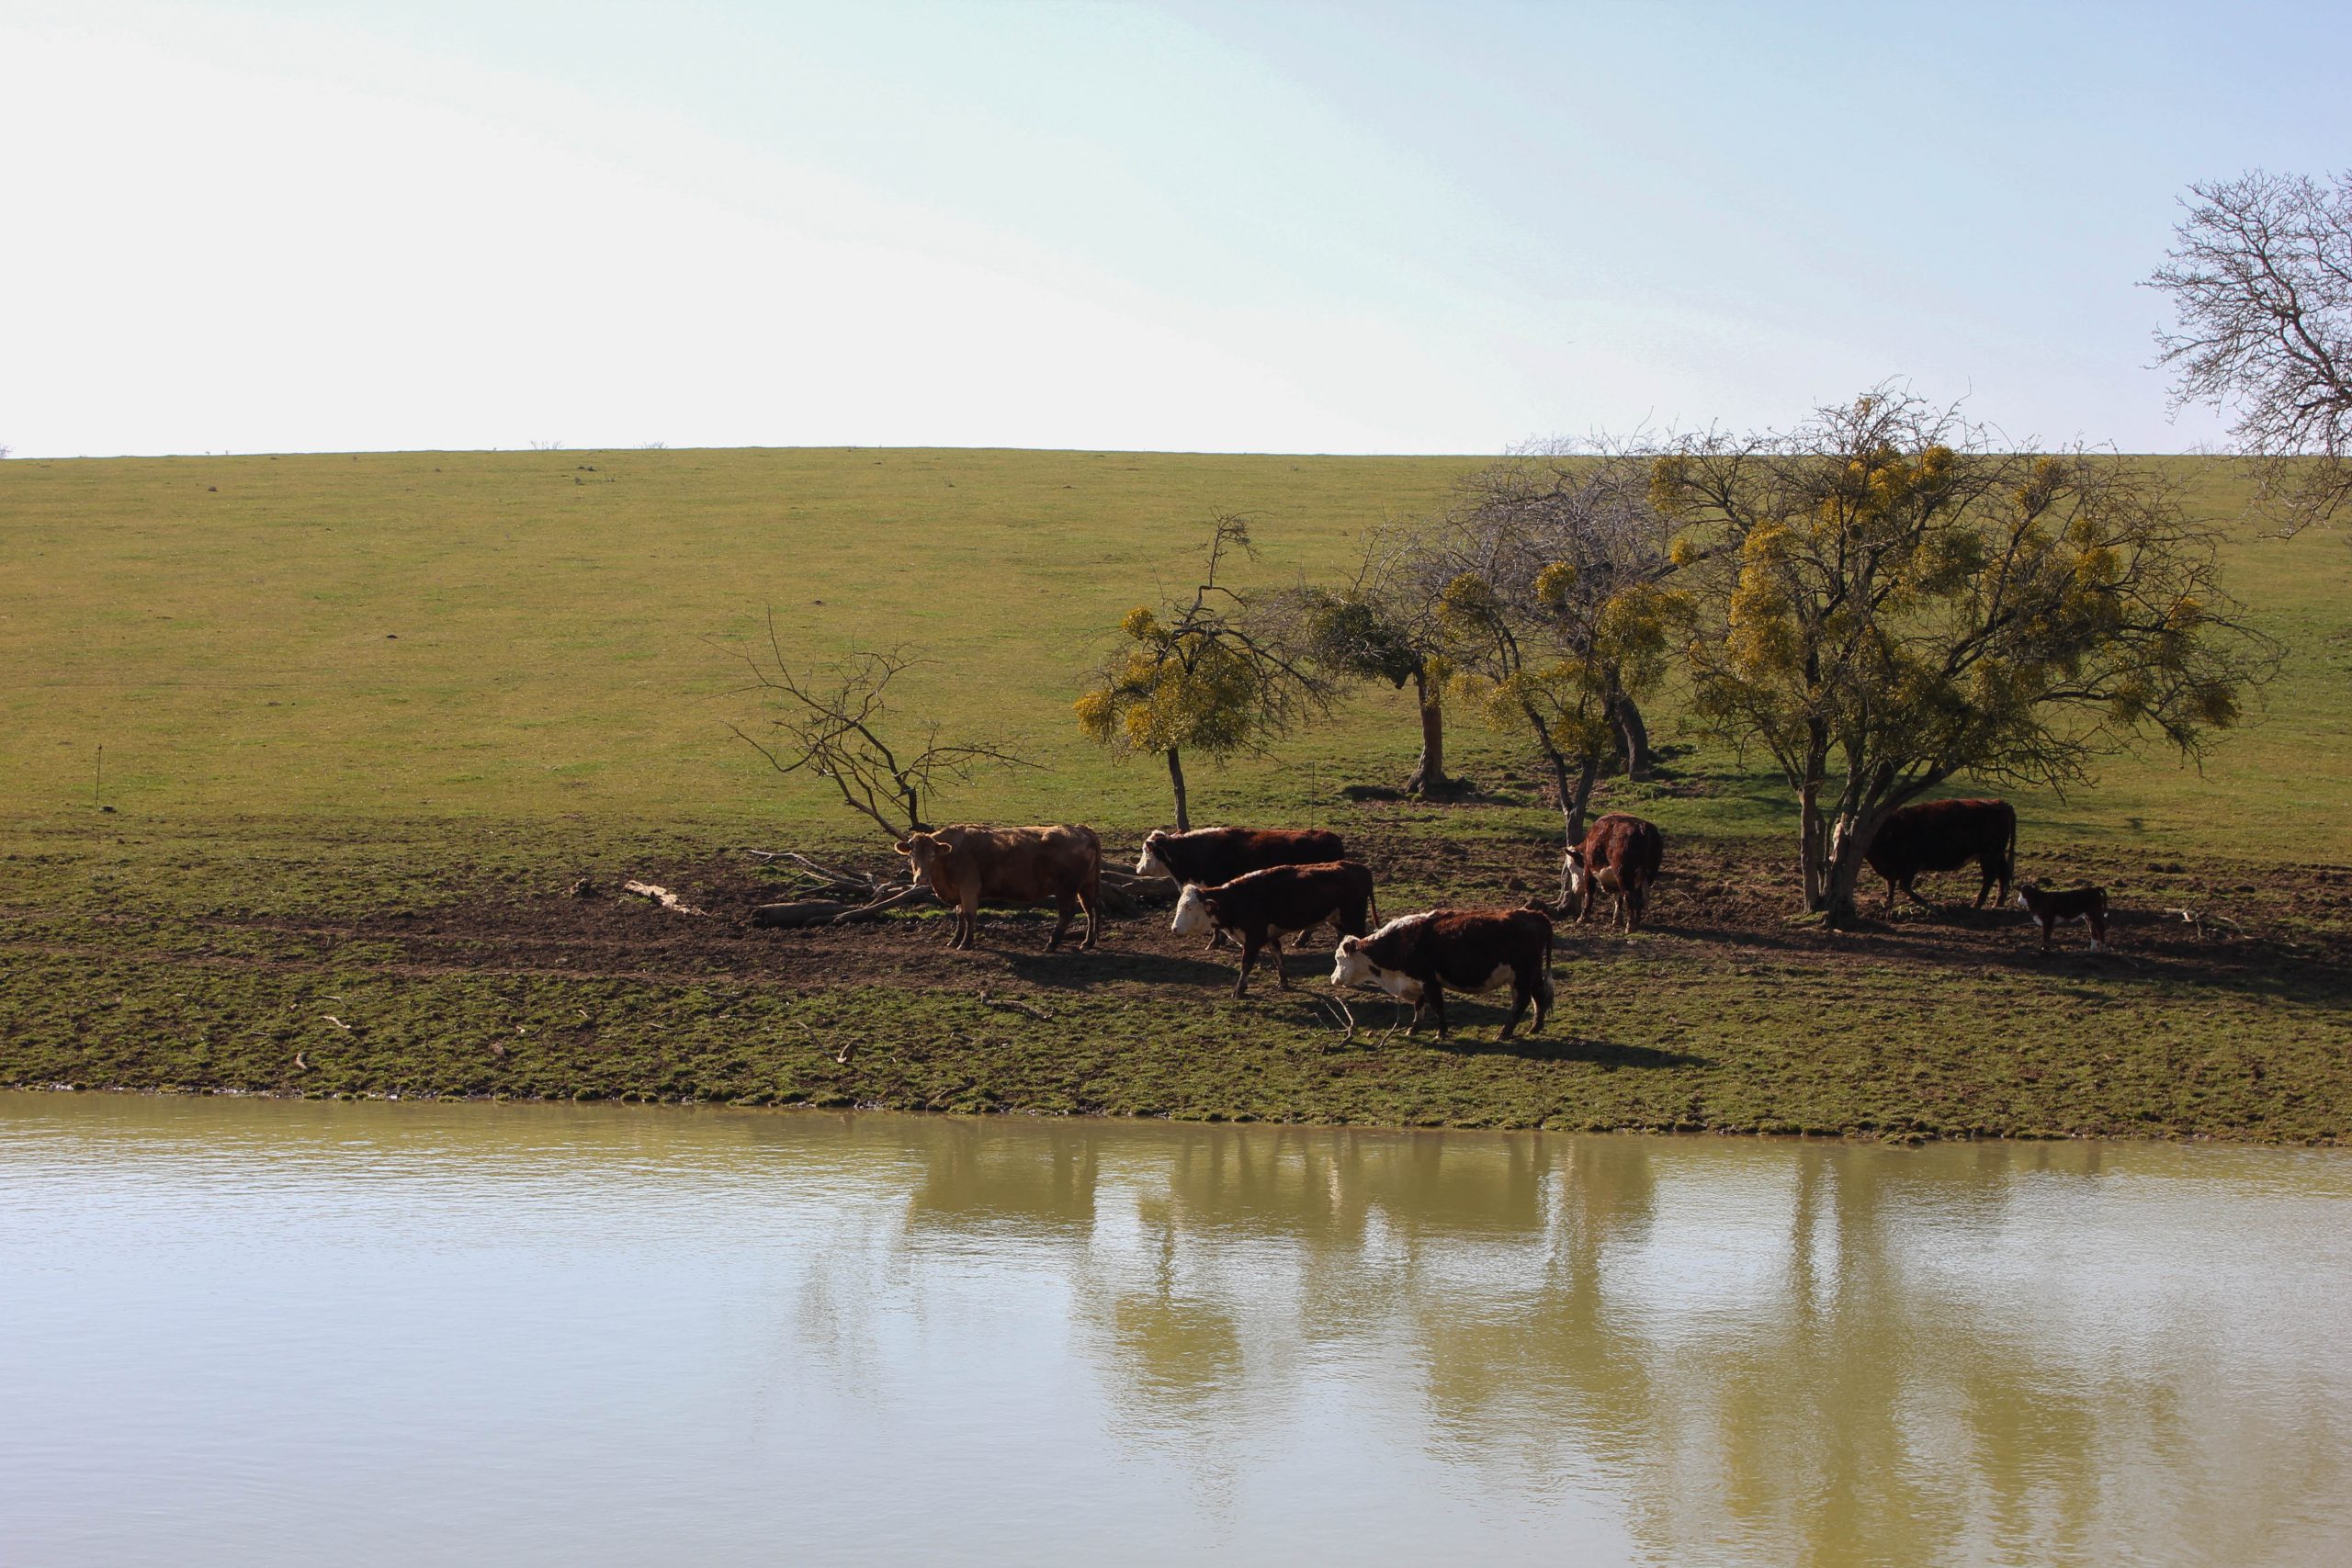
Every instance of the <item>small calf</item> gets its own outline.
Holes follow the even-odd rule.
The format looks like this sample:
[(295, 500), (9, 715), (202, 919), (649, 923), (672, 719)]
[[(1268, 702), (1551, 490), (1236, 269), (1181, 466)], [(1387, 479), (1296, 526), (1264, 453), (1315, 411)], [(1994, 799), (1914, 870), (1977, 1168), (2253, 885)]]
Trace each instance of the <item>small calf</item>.
[(2061, 923), (2083, 922), (2088, 925), (2091, 937), (2089, 952), (2102, 952), (2109, 909), (2106, 889), (2093, 886), (2066, 889), (2046, 889), (2030, 883), (2019, 883), (2015, 901), (2041, 928), (2043, 952), (2051, 950), (2053, 927)]
[(1367, 911), (1376, 912), (1372, 874), (1361, 863), (1342, 861), (1319, 864), (1274, 866), (1243, 874), (1218, 886), (1184, 885), (1170, 928), (1178, 934), (1196, 934), (1206, 929), (1240, 933), (1243, 951), (1234, 995), (1245, 996), (1250, 974), (1261, 951), (1272, 950), (1278, 988), (1289, 989), (1283, 967), (1283, 943), (1328, 920), (1345, 935), (1363, 936), (1369, 929)]

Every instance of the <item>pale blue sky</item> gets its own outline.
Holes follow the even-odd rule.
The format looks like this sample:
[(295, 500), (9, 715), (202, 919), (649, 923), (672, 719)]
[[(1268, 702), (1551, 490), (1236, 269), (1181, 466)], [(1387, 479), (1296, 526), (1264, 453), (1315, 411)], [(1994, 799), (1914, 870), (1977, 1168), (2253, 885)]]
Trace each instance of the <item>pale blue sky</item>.
[(1658, 425), (1779, 423), (1891, 376), (2025, 437), (2177, 451), (2216, 438), (2211, 415), (2168, 420), (2149, 340), (2163, 302), (2132, 284), (2160, 259), (2184, 184), (2255, 166), (2314, 172), (2352, 164), (2344, 6), (660, 5), (119, 5), (0, 0), (0, 146), (8, 147), (0, 250), (0, 439), (22, 455), (436, 446), (820, 444), (1484, 452), (1526, 438)]

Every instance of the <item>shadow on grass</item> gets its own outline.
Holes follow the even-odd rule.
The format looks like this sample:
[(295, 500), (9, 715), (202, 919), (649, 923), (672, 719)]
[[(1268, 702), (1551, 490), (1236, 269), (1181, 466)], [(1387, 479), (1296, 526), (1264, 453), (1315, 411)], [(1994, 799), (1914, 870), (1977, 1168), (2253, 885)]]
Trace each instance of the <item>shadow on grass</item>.
[(1713, 1058), (1682, 1051), (1607, 1041), (1529, 1035), (1522, 1032), (1505, 1041), (1482, 1028), (1466, 1036), (1458, 1024), (1443, 1042), (1428, 1035), (1415, 1037), (1415, 1043), (1457, 1055), (1508, 1055), (1528, 1060), (1588, 1063), (1607, 1067), (1665, 1069), (1712, 1066)]

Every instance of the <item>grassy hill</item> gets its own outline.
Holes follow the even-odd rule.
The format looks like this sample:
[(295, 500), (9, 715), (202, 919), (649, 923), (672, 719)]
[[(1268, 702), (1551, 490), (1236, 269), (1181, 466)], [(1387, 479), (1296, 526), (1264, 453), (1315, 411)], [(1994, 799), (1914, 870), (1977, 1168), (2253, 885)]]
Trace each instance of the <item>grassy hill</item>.
[[(1167, 814), (1164, 776), (1084, 743), (1069, 704), (1124, 610), (1190, 582), (1209, 516), (1251, 513), (1263, 582), (1336, 573), (1365, 524), (1427, 512), (1473, 460), (954, 451), (757, 450), (359, 455), (0, 463), (0, 1082), (236, 1088), (286, 1092), (572, 1094), (1387, 1122), (1948, 1133), (2136, 1132), (2338, 1139), (2352, 1115), (2352, 549), (2340, 536), (2233, 541), (2229, 581), (2289, 656), (2279, 682), (2199, 773), (2162, 756), (2118, 760), (2070, 800), (2018, 795), (2027, 874), (2098, 876), (2148, 921), (2193, 905), (2213, 922), (2130, 927), (2118, 959), (2041, 958), (2003, 918), (1955, 916), (1835, 937), (1787, 929), (1790, 804), (1778, 784), (1657, 708), (1676, 776), (1599, 796), (1663, 822), (1684, 878), (1664, 889), (1655, 933), (1563, 933), (1563, 1017), (1544, 1043), (1492, 1049), (1492, 1013), (1460, 1010), (1473, 1044), (1334, 1048), (1329, 1019), (1306, 995), (1227, 999), (1231, 970), (1137, 922), (1097, 959), (1041, 961), (1037, 929), (1015, 919), (965, 963), (933, 951), (926, 921), (828, 935), (745, 931), (729, 919), (778, 887), (738, 846), (816, 843), (870, 857), (880, 846), (814, 785), (775, 778), (726, 728), (758, 716), (736, 660), (770, 612), (796, 660), (902, 645), (935, 659), (908, 686), (906, 709), (1008, 744), (1044, 766), (978, 782), (941, 803), (952, 818), (1092, 821), (1116, 853)], [(1390, 911), (1423, 901), (1513, 901), (1550, 882), (1558, 819), (1535, 802), (1523, 760), (1458, 724), (1455, 765), (1520, 804), (1459, 808), (1349, 805), (1340, 785), (1400, 778), (1416, 745), (1411, 715), (1394, 694), (1370, 691), (1272, 757), (1194, 772), (1201, 819), (1332, 824), (1375, 859)], [(693, 925), (631, 901), (567, 899), (567, 886), (639, 871), (688, 887), (720, 917)], [(2229, 465), (2183, 461), (2183, 478), (2216, 520), (2242, 502)], [(1039, 1020), (973, 1000), (980, 984), (1044, 998)], [(92, 807), (93, 759), (104, 746), (107, 815)]]
[[(1077, 735), (1069, 703), (1124, 609), (1190, 581), (1205, 518), (1233, 509), (1256, 519), (1260, 581), (1338, 571), (1365, 524), (1428, 511), (1472, 460), (956, 451), (758, 450), (424, 454), (0, 463), (0, 515), (11, 567), (0, 592), (0, 774), (11, 817), (76, 811), (89, 803), (96, 748), (105, 746), (109, 800), (143, 819), (254, 815), (768, 822), (792, 833), (854, 830), (818, 790), (779, 784), (724, 727), (757, 716), (733, 660), (770, 611), (795, 657), (831, 657), (852, 644), (913, 646), (939, 660), (910, 682), (909, 706), (1008, 740), (1045, 769), (984, 782), (946, 803), (961, 818), (1075, 818), (1127, 827), (1159, 821), (1167, 807), (1157, 770), (1114, 762)], [(2199, 774), (2163, 756), (2119, 761), (2075, 800), (2020, 799), (2026, 819), (2066, 839), (2142, 834), (2189, 851), (2290, 840), (2298, 853), (2352, 859), (2352, 566), (2343, 538), (2313, 536), (2290, 543), (2245, 538), (2233, 548), (2229, 579), (2290, 656), (2261, 722), (2228, 739)], [(1334, 722), (1260, 761), (1201, 772), (1204, 816), (1320, 815), (1341, 783), (1397, 778), (1410, 763), (1410, 717), (1394, 694), (1368, 691)], [(1717, 792), (1653, 801), (1668, 827), (1768, 829), (1786, 814), (1778, 788), (1740, 785), (1735, 760), (1702, 747)], [(2194, 465), (2199, 500), (2219, 517), (2239, 506), (2226, 464)]]

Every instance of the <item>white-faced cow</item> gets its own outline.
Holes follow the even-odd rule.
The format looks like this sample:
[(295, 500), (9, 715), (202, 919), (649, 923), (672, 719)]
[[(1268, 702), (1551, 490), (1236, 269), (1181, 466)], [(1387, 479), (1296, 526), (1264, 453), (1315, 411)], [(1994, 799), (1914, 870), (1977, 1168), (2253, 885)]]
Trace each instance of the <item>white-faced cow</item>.
[(2069, 889), (2045, 889), (2029, 882), (2019, 884), (2016, 902), (2041, 929), (2043, 953), (2051, 950), (2053, 927), (2062, 923), (2086, 923), (2090, 932), (2090, 952), (2102, 952), (2109, 907), (2105, 888), (2088, 886)]
[(1973, 860), (1978, 863), (1983, 880), (1973, 908), (1982, 908), (1997, 880), (2002, 902), (2007, 902), (2013, 875), (2017, 824), (2014, 807), (1998, 799), (1955, 799), (1920, 803), (1902, 807), (1885, 817), (1865, 852), (1866, 863), (1887, 881), (1887, 914), (1893, 915), (1898, 888), (1924, 908), (1934, 908), (1916, 892), (1912, 880), (1923, 871), (1954, 871)]
[(1082, 950), (1096, 946), (1100, 906), (1101, 852), (1097, 834), (1085, 826), (1047, 826), (1000, 829), (958, 825), (911, 834), (895, 846), (944, 904), (957, 910), (951, 949), (974, 946), (977, 911), (982, 901), (1020, 905), (1056, 902), (1059, 917), (1046, 951), (1056, 950), (1069, 930), (1075, 909), (1083, 906), (1088, 921)]
[[(1135, 867), (1136, 876), (1165, 876), (1182, 885), (1219, 886), (1251, 872), (1277, 865), (1336, 863), (1346, 857), (1340, 836), (1325, 829), (1261, 829), (1223, 828), (1178, 832), (1156, 830), (1147, 836)], [(1223, 930), (1213, 930), (1208, 945), (1213, 948), (1226, 941)]]
[(1440, 1038), (1446, 1037), (1447, 1026), (1442, 994), (1446, 988), (1482, 994), (1510, 985), (1513, 998), (1511, 1013), (1498, 1037), (1508, 1040), (1532, 1004), (1535, 1014), (1530, 1032), (1540, 1032), (1555, 993), (1549, 973), (1555, 928), (1541, 910), (1440, 909), (1394, 919), (1368, 937), (1344, 937), (1338, 945), (1330, 981), (1334, 987), (1372, 986), (1415, 1006), (1409, 1035), (1425, 1014), (1433, 1015)]
[(1582, 841), (1565, 851), (1562, 871), (1562, 912), (1572, 913), (1580, 924), (1587, 919), (1601, 893), (1614, 897), (1616, 921), (1628, 931), (1638, 929), (1645, 914), (1649, 890), (1658, 875), (1663, 857), (1663, 835), (1653, 823), (1627, 814), (1611, 813), (1591, 823)]
[(1376, 914), (1372, 874), (1360, 863), (1343, 861), (1312, 865), (1281, 865), (1250, 873), (1213, 887), (1186, 883), (1182, 891), (1170, 929), (1179, 934), (1196, 934), (1207, 929), (1239, 934), (1243, 950), (1234, 995), (1245, 996), (1250, 974), (1261, 951), (1271, 951), (1279, 989), (1289, 989), (1283, 965), (1283, 942), (1327, 920), (1345, 936), (1363, 937), (1369, 928), (1367, 911)]

